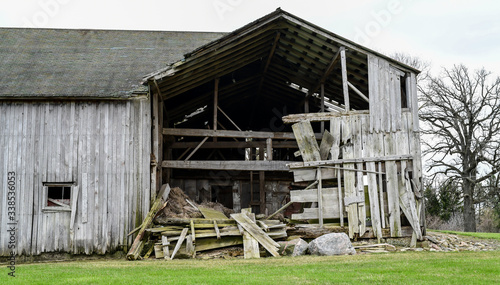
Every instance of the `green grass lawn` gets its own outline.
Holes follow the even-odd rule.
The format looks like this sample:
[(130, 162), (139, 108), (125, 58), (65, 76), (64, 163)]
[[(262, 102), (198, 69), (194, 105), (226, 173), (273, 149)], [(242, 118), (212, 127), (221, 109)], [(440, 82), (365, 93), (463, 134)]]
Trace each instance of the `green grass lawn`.
[(409, 252), (347, 256), (319, 257), (315, 256), (268, 258), (249, 260), (238, 259), (224, 260), (177, 260), (171, 261), (155, 260), (137, 261), (133, 262), (124, 260), (81, 261), (53, 263), (46, 263), (17, 265), (15, 278), (7, 276), (8, 270), (4, 265), (0, 270), (0, 284), (287, 284), (394, 284), (494, 284), (500, 281), (500, 252), (453, 252), (447, 253), (425, 252)]
[(476, 238), (487, 239), (491, 239), (500, 240), (500, 233), (493, 233), (473, 232), (463, 232), (455, 231), (437, 230), (427, 230), (429, 231), (433, 231), (443, 233), (454, 234), (459, 235), (472, 237)]

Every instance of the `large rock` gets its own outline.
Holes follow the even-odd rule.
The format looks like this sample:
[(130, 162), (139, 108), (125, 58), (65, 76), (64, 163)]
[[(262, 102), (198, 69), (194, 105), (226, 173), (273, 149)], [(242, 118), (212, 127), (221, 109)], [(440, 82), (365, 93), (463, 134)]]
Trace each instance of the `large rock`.
[(329, 256), (334, 255), (338, 255), (355, 254), (356, 252), (348, 236), (344, 233), (329, 233), (315, 239), (309, 243), (309, 252), (313, 255), (324, 255)]
[(288, 241), (280, 241), (277, 243), (281, 246), (280, 247), (278, 251), (280, 255), (285, 256), (300, 256), (305, 254), (308, 248), (308, 243), (302, 239), (299, 238)]

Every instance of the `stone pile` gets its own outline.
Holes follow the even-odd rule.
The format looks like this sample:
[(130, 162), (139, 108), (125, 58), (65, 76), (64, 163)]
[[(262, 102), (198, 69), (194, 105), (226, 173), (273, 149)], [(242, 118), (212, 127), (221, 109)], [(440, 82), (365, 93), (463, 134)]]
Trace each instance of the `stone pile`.
[(459, 236), (451, 234), (440, 233), (436, 232), (428, 232), (426, 238), (429, 243), (423, 242), (422, 247), (427, 250), (432, 251), (487, 251), (500, 250), (500, 241), (485, 239), (477, 239), (471, 238), (464, 236)]

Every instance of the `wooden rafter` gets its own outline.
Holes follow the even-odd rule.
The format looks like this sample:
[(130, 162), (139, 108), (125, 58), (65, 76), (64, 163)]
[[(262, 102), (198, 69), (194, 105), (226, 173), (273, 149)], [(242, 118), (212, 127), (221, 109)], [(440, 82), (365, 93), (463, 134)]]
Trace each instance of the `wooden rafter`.
[(345, 47), (340, 47), (336, 54), (333, 57), (331, 61), (325, 70), (320, 80), (316, 85), (311, 88), (306, 96), (307, 97), (311, 96), (313, 94), (320, 88), (322, 84), (324, 84), (326, 80), (330, 74), (333, 70), (335, 65), (339, 59), (339, 54), (340, 56), (341, 51), (345, 51)]

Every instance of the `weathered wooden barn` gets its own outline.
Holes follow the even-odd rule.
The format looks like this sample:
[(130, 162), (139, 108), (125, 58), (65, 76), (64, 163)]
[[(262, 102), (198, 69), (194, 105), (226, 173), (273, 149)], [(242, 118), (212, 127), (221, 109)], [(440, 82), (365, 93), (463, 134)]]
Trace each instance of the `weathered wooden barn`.
[(131, 243), (126, 234), (144, 219), (150, 206), (151, 107), (147, 88), (140, 86), (141, 76), (181, 57), (184, 53), (223, 35), (215, 33), (71, 30), (30, 29), (0, 29), (0, 186), (0, 256), (9, 256), (7, 225), (9, 221), (7, 198), (7, 173), (15, 172), (16, 185), (15, 226), (17, 230), (17, 254), (36, 255), (47, 252), (65, 252), (79, 254), (104, 253), (116, 250)]
[[(218, 201), (235, 210), (250, 207), (257, 213), (271, 214), (288, 201), (314, 204), (291, 215), (295, 219), (319, 219), (320, 226), (326, 219), (348, 227), (350, 236), (409, 236), (413, 231), (418, 239), (422, 237), (421, 169), (416, 84), (417, 70), (339, 36), (279, 9), (274, 12), (187, 54), (183, 59), (147, 76), (144, 80), (151, 92), (153, 107), (153, 150), (156, 168), (155, 186), (168, 182), (183, 189), (196, 201)], [(304, 188), (311, 183), (320, 183), (313, 190), (291, 191)], [(303, 122), (292, 129), (287, 123)]]
[(257, 213), (271, 213), (288, 203), (286, 215), (299, 220), (318, 220), (319, 224), (332, 222), (348, 228), (351, 237), (414, 236), (418, 239), (422, 234), (421, 171), (416, 84), (416, 70), (279, 9), (229, 34), (213, 33), (0, 29), (0, 135), (1, 212), (0, 255), (8, 255), (7, 236), (3, 229), (8, 223), (6, 181), (9, 172), (16, 172), (17, 253), (34, 256), (46, 252), (66, 252), (76, 254), (106, 253), (132, 244), (126, 234), (139, 225), (147, 213), (152, 199), (164, 183), (180, 187), (195, 201), (217, 201), (234, 210), (250, 207)]

